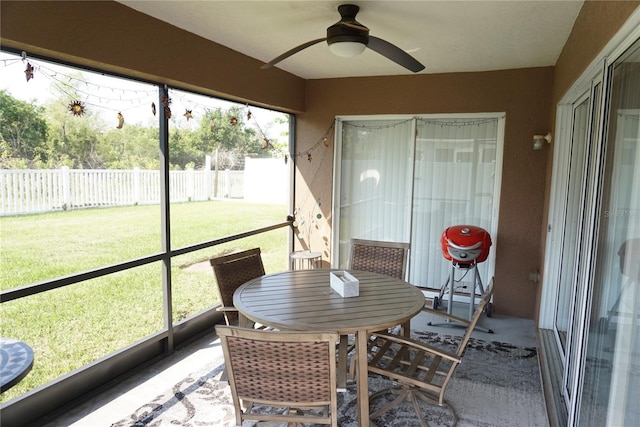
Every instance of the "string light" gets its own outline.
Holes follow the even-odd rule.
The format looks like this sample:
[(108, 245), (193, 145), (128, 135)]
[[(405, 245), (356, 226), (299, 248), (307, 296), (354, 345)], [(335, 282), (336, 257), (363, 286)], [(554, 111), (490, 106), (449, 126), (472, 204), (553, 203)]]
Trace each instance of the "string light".
[(2, 61), (2, 66), (3, 68), (8, 66), (16, 62), (22, 61), (20, 60), (22, 59), (12, 58), (7, 58), (9, 59), (4, 59), (0, 60), (1, 63)]
[[(50, 81), (52, 85), (62, 93), (72, 98), (79, 96), (83, 97), (86, 104), (98, 108), (114, 111), (127, 111), (138, 107), (147, 102), (149, 98), (157, 96), (156, 92), (152, 90), (145, 91), (137, 90), (127, 90), (100, 85), (79, 78), (58, 73), (44, 66), (40, 65), (37, 68), (40, 74)], [(111, 102), (118, 102), (121, 107), (117, 109), (106, 107)], [(129, 107), (122, 108), (122, 103), (129, 103)], [(94, 92), (99, 91), (99, 96)], [(90, 101), (95, 98), (95, 102)]]
[[(156, 88), (148, 90), (128, 89), (101, 84), (97, 84), (87, 80), (81, 75), (81, 77), (65, 74), (32, 60), (27, 61), (27, 53), (23, 51), (20, 59), (16, 58), (2, 59), (0, 63), (5, 67), (20, 61), (26, 62), (25, 76), (29, 82), (34, 76), (36, 71), (43, 76), (61, 93), (69, 97), (72, 101), (69, 105), (69, 110), (76, 115), (85, 115), (87, 106), (113, 111), (118, 116), (118, 129), (122, 127), (124, 120), (123, 112), (142, 106), (157, 96)], [(246, 104), (246, 117), (259, 133), (262, 150), (272, 146), (271, 140), (256, 119), (248, 104)], [(170, 106), (173, 101), (166, 95), (161, 100), (166, 119), (170, 119), (172, 115)], [(194, 117), (192, 108), (186, 108), (184, 115), (187, 121)], [(157, 110), (155, 102), (151, 102), (151, 114), (156, 117)], [(109, 102), (118, 102), (118, 108), (108, 108)], [(238, 119), (234, 117), (229, 120), (233, 126), (238, 125)], [(215, 125), (213, 119), (210, 124), (210, 130), (214, 131)], [(209, 105), (195, 105), (207, 109)], [(122, 103), (128, 103), (132, 106), (123, 106)], [(172, 92), (180, 98), (179, 92)], [(193, 103), (190, 98), (189, 103)], [(82, 101), (77, 100), (79, 97)]]
[[(243, 114), (250, 123), (257, 131), (259, 134), (261, 148), (266, 150), (269, 146), (273, 147), (272, 140), (263, 129), (253, 113), (249, 105), (245, 103), (245, 111)], [(189, 111), (200, 110), (204, 112), (210, 110), (210, 106), (207, 104), (201, 104), (193, 99), (180, 96), (180, 93), (174, 92), (175, 97), (184, 104), (187, 103), (193, 105), (194, 108)], [(238, 125), (239, 121), (238, 117), (231, 117), (229, 123), (234, 126)], [(210, 124), (210, 131), (214, 132), (215, 126), (215, 122), (212, 120)]]
[(32, 65), (28, 62), (27, 63), (27, 64), (25, 72), (27, 82), (31, 80), (34, 76), (34, 69)]
[(312, 152), (316, 150), (320, 145), (324, 145), (325, 147), (329, 147), (329, 139), (332, 134), (333, 136), (333, 132), (335, 125), (335, 120), (331, 124), (323, 136), (318, 139), (312, 146), (309, 150), (302, 152), (298, 152), (295, 157), (301, 157), (306, 156), (307, 160), (310, 161), (312, 160)]
[(457, 127), (474, 126), (478, 126), (486, 124), (495, 122), (496, 120), (504, 118), (504, 115), (499, 117), (493, 117), (484, 119), (466, 120), (447, 120), (433, 119), (417, 118), (417, 121), (424, 124), (431, 124), (438, 125), (444, 127)]
[(83, 116), (85, 113), (85, 105), (80, 101), (75, 101), (71, 102), (68, 107), (69, 111), (71, 111), (72, 112), (74, 116)]
[(464, 120), (453, 120), (449, 119), (445, 120), (439, 119), (433, 119), (418, 117), (413, 117), (390, 123), (372, 126), (373, 125), (359, 124), (347, 121), (343, 122), (343, 127), (351, 127), (369, 131), (376, 130), (389, 129), (404, 125), (415, 120), (420, 123), (425, 124), (432, 124), (447, 127), (479, 126), (484, 124), (491, 123), (498, 119), (504, 118), (504, 115), (499, 117), (493, 117), (484, 119)]

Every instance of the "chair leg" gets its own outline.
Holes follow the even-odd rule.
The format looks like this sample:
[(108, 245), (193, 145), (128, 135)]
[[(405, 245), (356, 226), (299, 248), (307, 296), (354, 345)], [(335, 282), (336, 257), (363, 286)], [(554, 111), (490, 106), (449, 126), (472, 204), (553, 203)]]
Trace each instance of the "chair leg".
[[(419, 405), (418, 398), (414, 392), (409, 392), (408, 394), (411, 401), (414, 407), (415, 412), (419, 419), (420, 423), (422, 427), (429, 427), (425, 420)], [(420, 395), (419, 391), (417, 395)]]
[(348, 335), (340, 335), (338, 347), (338, 355), (337, 378), (337, 386), (338, 390), (346, 390), (347, 371), (348, 371), (347, 363), (348, 345)]
[(454, 421), (451, 427), (455, 427), (458, 421), (458, 417), (454, 407), (444, 401), (442, 405), (436, 400), (425, 394), (419, 391), (416, 391), (417, 396), (424, 401), (429, 404), (442, 407), (450, 411), (453, 417)]
[(226, 367), (225, 367), (220, 377), (219, 382), (227, 382), (228, 384), (228, 376)]
[(419, 401), (420, 399), (431, 405), (442, 407), (450, 411), (453, 417), (453, 422), (451, 427), (455, 427), (458, 421), (458, 417), (453, 407), (446, 403), (440, 405), (438, 401), (425, 394), (415, 387), (408, 386), (404, 386), (401, 388), (387, 388), (374, 393), (370, 397), (370, 403), (376, 398), (388, 393), (397, 394), (399, 395), (392, 401), (380, 409), (370, 415), (370, 418), (376, 418), (398, 405), (405, 399), (411, 402), (422, 427), (427, 427), (429, 426), (420, 408)]
[(370, 404), (376, 398), (385, 394), (391, 393), (394, 394), (399, 393), (397, 397), (391, 402), (386, 405), (382, 408), (371, 414), (370, 413), (370, 418), (377, 418), (382, 414), (388, 411), (399, 404), (407, 397), (409, 390), (405, 388), (397, 389), (388, 388), (388, 389), (381, 390), (375, 393), (370, 396)]

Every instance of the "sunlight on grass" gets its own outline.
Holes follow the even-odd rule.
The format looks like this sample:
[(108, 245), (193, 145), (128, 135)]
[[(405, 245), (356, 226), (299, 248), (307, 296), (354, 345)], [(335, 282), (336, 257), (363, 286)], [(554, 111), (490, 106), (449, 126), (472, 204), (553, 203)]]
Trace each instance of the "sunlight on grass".
[[(163, 329), (161, 263), (155, 263), (1, 304), (0, 336), (20, 339), (31, 345), (35, 353), (34, 368), (19, 384), (1, 395), (0, 401), (4, 402), (118, 350)], [(2, 246), (0, 257), (0, 288), (7, 290), (160, 252), (159, 206), (137, 206), (73, 211), (0, 218), (0, 239)], [(178, 322), (218, 302), (215, 280), (207, 259), (232, 251), (261, 247), (266, 273), (286, 270), (288, 263), (288, 227), (172, 258), (173, 323)], [(253, 205), (241, 202), (211, 202), (171, 204), (173, 248), (178, 248), (281, 222), (286, 218), (286, 205)]]

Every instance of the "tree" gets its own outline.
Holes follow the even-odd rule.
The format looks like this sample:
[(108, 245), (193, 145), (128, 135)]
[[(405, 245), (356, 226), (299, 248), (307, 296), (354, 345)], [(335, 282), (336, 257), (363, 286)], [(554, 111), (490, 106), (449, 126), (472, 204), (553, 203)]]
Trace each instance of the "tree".
[(136, 125), (126, 125), (121, 129), (111, 129), (103, 134), (101, 140), (101, 144), (105, 157), (105, 164), (108, 169), (131, 169), (135, 167), (139, 167), (143, 169), (156, 170), (159, 168), (159, 131), (157, 127), (148, 127)]
[(217, 155), (218, 159), (228, 159), (220, 168), (233, 168), (232, 159), (251, 155), (255, 157), (261, 154), (261, 143), (256, 131), (245, 124), (243, 108), (236, 106), (226, 110), (219, 109), (207, 110), (196, 131), (193, 146), (196, 152), (200, 157), (199, 161), (201, 164), (206, 155)]
[(60, 96), (46, 105), (47, 118), (49, 125), (49, 143), (55, 155), (54, 160), (57, 166), (64, 164), (70, 167), (96, 169), (104, 168), (107, 160), (105, 149), (101, 146), (102, 130), (107, 128), (106, 124), (102, 121), (94, 109), (87, 105), (81, 114), (75, 114), (70, 111), (70, 102), (81, 99), (80, 92), (76, 87), (85, 80), (80, 73), (70, 74), (69, 82), (63, 87), (53, 86)]
[(170, 129), (169, 134), (169, 160), (171, 165), (180, 169), (185, 169), (189, 165), (193, 165), (198, 168), (201, 168), (204, 163), (204, 155), (194, 146), (195, 132), (190, 129), (187, 129), (175, 127)]
[(0, 158), (3, 160), (3, 164), (7, 163), (7, 159), (25, 158), (27, 165), (31, 166), (35, 163), (47, 161), (50, 154), (50, 148), (47, 144), (48, 127), (44, 115), (44, 108), (14, 98), (6, 90), (0, 90)]

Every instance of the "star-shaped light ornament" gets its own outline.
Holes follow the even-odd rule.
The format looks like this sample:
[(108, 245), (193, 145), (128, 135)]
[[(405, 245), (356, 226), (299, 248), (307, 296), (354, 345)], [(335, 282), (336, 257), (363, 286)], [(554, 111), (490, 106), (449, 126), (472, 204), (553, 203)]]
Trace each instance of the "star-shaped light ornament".
[(252, 114), (250, 110), (248, 110), (247, 115), (247, 120), (251, 120), (252, 116)]
[(69, 104), (68, 109), (76, 116), (83, 116), (85, 113), (85, 108), (84, 104), (80, 101), (76, 100)]
[(192, 111), (193, 110), (186, 110), (184, 116), (184, 118), (185, 116), (188, 122), (189, 120), (189, 119), (193, 118)]
[(34, 69), (32, 65), (28, 62), (25, 70), (25, 74), (27, 82), (29, 82), (34, 76)]
[(268, 148), (269, 144), (269, 140), (266, 138), (264, 138), (262, 142), (262, 147), (261, 147), (263, 150)]
[(236, 126), (238, 123), (238, 119), (236, 117), (232, 117), (230, 120), (230, 124), (233, 126)]

